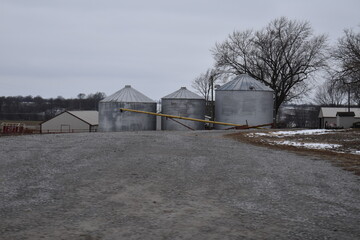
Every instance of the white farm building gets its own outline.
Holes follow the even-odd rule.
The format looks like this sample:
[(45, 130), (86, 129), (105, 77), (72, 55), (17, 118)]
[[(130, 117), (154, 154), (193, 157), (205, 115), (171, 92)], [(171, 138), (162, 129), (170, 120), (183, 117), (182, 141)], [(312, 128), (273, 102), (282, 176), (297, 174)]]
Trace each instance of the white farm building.
[(44, 122), (40, 124), (41, 133), (64, 133), (85, 132), (93, 132), (97, 131), (98, 123), (98, 111), (66, 111), (59, 114), (53, 118)]
[[(350, 116), (343, 116), (343, 117), (340, 115), (348, 112), (348, 108), (346, 107), (321, 107), (320, 110), (318, 118), (319, 118), (319, 127), (322, 128), (344, 127), (346, 128), (352, 125), (352, 123), (360, 121), (360, 108), (350, 108), (350, 112), (354, 114)], [(345, 120), (345, 126), (343, 126)], [(345, 119), (347, 118), (352, 118), (350, 119)]]

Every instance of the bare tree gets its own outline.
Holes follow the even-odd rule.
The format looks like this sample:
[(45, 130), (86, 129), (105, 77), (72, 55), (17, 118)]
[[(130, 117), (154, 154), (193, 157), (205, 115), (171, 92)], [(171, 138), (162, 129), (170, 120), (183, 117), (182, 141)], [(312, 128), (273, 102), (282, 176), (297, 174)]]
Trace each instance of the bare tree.
[(349, 96), (349, 105), (350, 103), (350, 97), (356, 102), (360, 105), (360, 33), (356, 33), (351, 30), (344, 30), (344, 36), (338, 40), (337, 46), (333, 52), (332, 55), (335, 62), (335, 66), (336, 68), (334, 76), (334, 82), (340, 87), (347, 89)]
[(86, 96), (87, 95), (83, 93), (79, 93), (77, 96), (79, 99), (79, 110), (83, 109), (82, 108), (82, 101)]
[(211, 88), (211, 68), (204, 73), (201, 73), (199, 76), (194, 79), (192, 83), (192, 87), (200, 94), (204, 97), (206, 101), (208, 101), (210, 100)]
[(106, 97), (106, 94), (102, 92), (97, 92), (94, 94), (90, 94), (87, 96), (87, 100), (89, 104), (89, 106), (93, 106), (95, 110), (98, 110), (98, 105), (100, 101)]
[(321, 68), (326, 66), (326, 39), (325, 35), (315, 36), (309, 23), (292, 20), (282, 17), (271, 22), (263, 29), (259, 31), (236, 31), (229, 35), (228, 39), (222, 43), (218, 43), (212, 51), (216, 62), (216, 67), (224, 69), (231, 72), (236, 75), (246, 73), (273, 89), (275, 93), (274, 104), (275, 115), (277, 115), (280, 106), (283, 102), (295, 99), (307, 93), (309, 89), (309, 82), (305, 80), (313, 78), (315, 72)]
[(192, 83), (192, 87), (200, 94), (205, 98), (207, 109), (207, 114), (211, 115), (211, 116), (214, 121), (214, 88), (216, 83), (222, 80), (222, 81), (226, 81), (228, 75), (219, 69), (213, 68), (215, 69), (209, 69), (204, 73), (200, 74)]
[(84, 99), (86, 96), (86, 94), (82, 93), (80, 93), (76, 96), (80, 99)]
[(333, 56), (336, 61), (339, 68), (338, 73), (342, 78), (346, 78), (353, 83), (360, 83), (360, 33), (355, 33), (351, 30), (344, 30), (345, 36), (344, 36), (338, 40), (338, 44), (334, 52), (333, 51)]
[(360, 105), (360, 84), (357, 84), (357, 87), (354, 88), (353, 93), (353, 100), (359, 107)]
[(338, 106), (344, 104), (346, 99), (346, 93), (342, 88), (338, 88), (334, 82), (328, 79), (325, 83), (320, 86), (318, 86), (315, 94), (314, 99), (315, 103), (321, 105), (334, 106)]

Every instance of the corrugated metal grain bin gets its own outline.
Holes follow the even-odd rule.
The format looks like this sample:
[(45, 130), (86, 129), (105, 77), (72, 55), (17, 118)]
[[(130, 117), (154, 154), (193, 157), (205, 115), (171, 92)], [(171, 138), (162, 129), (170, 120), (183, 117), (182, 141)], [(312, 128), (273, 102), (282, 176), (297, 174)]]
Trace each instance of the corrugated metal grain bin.
[[(215, 94), (215, 115), (216, 121), (239, 124), (247, 124), (251, 126), (273, 123), (273, 90), (259, 81), (252, 78), (246, 74), (238, 75), (231, 81), (216, 89)], [(219, 125), (215, 125), (216, 129), (225, 129), (229, 126)]]
[[(205, 100), (198, 95), (188, 90), (184, 86), (178, 90), (162, 98), (162, 114), (174, 115), (184, 117), (200, 119), (204, 119), (205, 115)], [(178, 119), (173, 120), (173, 119), (162, 117), (162, 130), (189, 130), (185, 125), (195, 130), (204, 130), (204, 123), (200, 122), (191, 121)]]
[(145, 111), (152, 112), (156, 113), (156, 102), (152, 100), (143, 94), (133, 88), (129, 85), (126, 85), (125, 87), (112, 95), (100, 101), (99, 106), (99, 131), (106, 132), (129, 131), (156, 130), (156, 117), (152, 115), (130, 112), (125, 111), (120, 113), (120, 108), (124, 108)]

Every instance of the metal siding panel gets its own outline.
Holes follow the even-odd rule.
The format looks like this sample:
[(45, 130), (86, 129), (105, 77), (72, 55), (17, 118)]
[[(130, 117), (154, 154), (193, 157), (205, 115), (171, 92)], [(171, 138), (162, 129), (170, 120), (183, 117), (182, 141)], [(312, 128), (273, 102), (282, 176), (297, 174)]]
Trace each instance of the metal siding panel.
[[(162, 113), (165, 114), (178, 116), (185, 117), (200, 119), (205, 119), (205, 99), (162, 99)], [(189, 130), (189, 129), (174, 121), (173, 120), (162, 117), (162, 130)], [(204, 123), (179, 119), (175, 119), (178, 121), (195, 130), (203, 130), (205, 126)]]
[[(273, 121), (273, 93), (265, 91), (216, 91), (215, 113), (216, 121), (238, 124), (246, 124), (247, 121), (250, 126), (272, 123)], [(215, 125), (215, 129), (225, 129), (229, 127), (220, 125)]]
[(137, 103), (115, 102), (101, 102), (99, 105), (99, 131), (106, 132), (131, 131), (156, 130), (156, 116), (138, 113), (130, 112), (120, 112), (120, 108), (125, 108), (144, 111), (152, 112), (156, 112), (156, 103)]

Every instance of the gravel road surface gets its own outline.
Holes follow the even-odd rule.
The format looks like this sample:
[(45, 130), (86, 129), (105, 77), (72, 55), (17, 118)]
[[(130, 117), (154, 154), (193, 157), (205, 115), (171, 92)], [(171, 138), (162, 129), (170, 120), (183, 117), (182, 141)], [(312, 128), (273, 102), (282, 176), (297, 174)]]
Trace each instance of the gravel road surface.
[(199, 132), (137, 132), (46, 135), (35, 135), (0, 138), (0, 239), (72, 239), (89, 240), (102, 239), (295, 239), (360, 239), (360, 177), (331, 165), (328, 161), (313, 157), (241, 143), (223, 136), (223, 131), (203, 131)]

